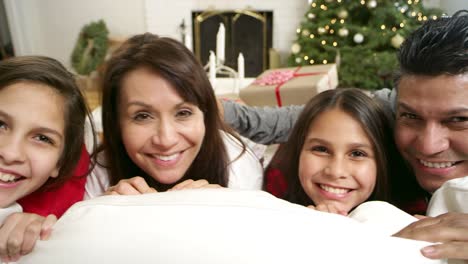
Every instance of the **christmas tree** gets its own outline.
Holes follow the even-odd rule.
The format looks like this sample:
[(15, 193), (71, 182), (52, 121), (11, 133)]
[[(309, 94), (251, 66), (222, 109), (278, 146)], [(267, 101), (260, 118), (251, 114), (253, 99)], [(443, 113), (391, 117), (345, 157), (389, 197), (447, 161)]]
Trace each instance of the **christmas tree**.
[(355, 87), (372, 90), (387, 87), (392, 87), (392, 77), (397, 65), (396, 51), (404, 40), (407, 35), (428, 19), (437, 19), (441, 14), (441, 10), (425, 8), (420, 0), (395, 1), (385, 0), (315, 0), (310, 3), (309, 9), (305, 15), (303, 21), (297, 31), (297, 39), (291, 48), (292, 53), (288, 60), (289, 66), (325, 64), (335, 62), (339, 63), (339, 87)]

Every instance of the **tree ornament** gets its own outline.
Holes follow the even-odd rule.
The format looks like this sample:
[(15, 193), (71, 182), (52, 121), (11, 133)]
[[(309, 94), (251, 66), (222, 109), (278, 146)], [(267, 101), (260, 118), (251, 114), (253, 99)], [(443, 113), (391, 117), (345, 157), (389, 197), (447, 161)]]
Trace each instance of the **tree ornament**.
[(360, 33), (356, 33), (353, 38), (354, 42), (358, 44), (362, 43), (364, 40), (364, 36)]
[(403, 35), (402, 37), (400, 34), (396, 34), (391, 40), (391, 44), (393, 47), (398, 49), (404, 41)]
[(295, 60), (296, 63), (298, 64), (302, 62), (302, 58), (300, 57), (296, 57)]
[(338, 16), (338, 17), (342, 19), (346, 19), (348, 16), (348, 11), (343, 9), (344, 10), (339, 11)]
[(338, 35), (341, 37), (347, 37), (349, 34), (349, 30), (346, 28), (340, 28), (338, 32)]
[(324, 35), (322, 34), (326, 33), (326, 29), (322, 27), (319, 27), (317, 30), (320, 35)]
[(312, 20), (316, 18), (316, 15), (313, 13), (308, 13), (307, 17)]
[(300, 52), (301, 48), (301, 47), (298, 43), (294, 43), (291, 47), (291, 52), (294, 54), (298, 54)]
[(373, 8), (377, 7), (377, 3), (376, 0), (372, 0), (367, 3), (367, 7), (372, 9)]
[(305, 28), (302, 32), (302, 34), (304, 37), (308, 37), (310, 35), (310, 31), (306, 29)]

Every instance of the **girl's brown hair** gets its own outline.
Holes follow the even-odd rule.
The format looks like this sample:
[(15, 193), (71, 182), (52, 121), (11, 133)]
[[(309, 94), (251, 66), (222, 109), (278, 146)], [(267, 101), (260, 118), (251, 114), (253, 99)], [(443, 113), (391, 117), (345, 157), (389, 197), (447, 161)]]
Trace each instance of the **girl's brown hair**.
[[(360, 123), (372, 143), (374, 149), (377, 166), (377, 175), (376, 184), (374, 190), (368, 200), (378, 200), (389, 201), (389, 179), (388, 175), (392, 173), (393, 165), (392, 160), (399, 157), (393, 140), (391, 116), (387, 115), (383, 105), (368, 96), (358, 89), (336, 89), (326, 91), (319, 94), (312, 98), (307, 104), (298, 119), (295, 125), (287, 143), (280, 148), (276, 156), (281, 161), (277, 164), (271, 164), (270, 166), (276, 166), (286, 176), (288, 187), (285, 197), (288, 201), (304, 205), (314, 205), (313, 201), (307, 196), (300, 183), (298, 172), (300, 155), (311, 124), (319, 114), (325, 111), (337, 108), (347, 113)], [(340, 122), (338, 121), (330, 120), (330, 122)]]

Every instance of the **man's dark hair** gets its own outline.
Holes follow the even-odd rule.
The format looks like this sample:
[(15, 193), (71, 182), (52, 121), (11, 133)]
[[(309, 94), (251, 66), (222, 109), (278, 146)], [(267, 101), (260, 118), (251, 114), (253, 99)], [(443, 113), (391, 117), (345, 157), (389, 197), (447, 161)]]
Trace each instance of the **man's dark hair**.
[(464, 73), (468, 71), (468, 10), (460, 10), (450, 17), (443, 16), (435, 20), (430, 20), (425, 23), (415, 31), (409, 35), (400, 48), (398, 57), (400, 68), (395, 78), (395, 84), (398, 85), (398, 81), (405, 75), (420, 75), (435, 76), (445, 74), (455, 75)]

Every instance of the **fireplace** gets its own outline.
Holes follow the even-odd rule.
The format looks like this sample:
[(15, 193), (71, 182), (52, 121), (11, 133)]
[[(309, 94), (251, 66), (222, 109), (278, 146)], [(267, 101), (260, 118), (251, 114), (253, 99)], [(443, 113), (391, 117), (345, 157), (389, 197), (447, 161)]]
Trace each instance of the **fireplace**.
[(273, 11), (233, 10), (227, 10), (223, 11), (217, 10), (207, 10), (205, 11), (192, 11), (192, 22), (193, 50), (197, 58), (204, 64), (208, 63), (210, 50), (216, 51), (216, 37), (220, 22), (224, 24), (226, 30), (225, 47), (225, 60), (224, 65), (237, 70), (237, 57), (241, 51), (245, 59), (245, 77), (255, 77), (268, 68), (269, 62), (269, 50), (272, 46), (272, 35), (273, 15)]

